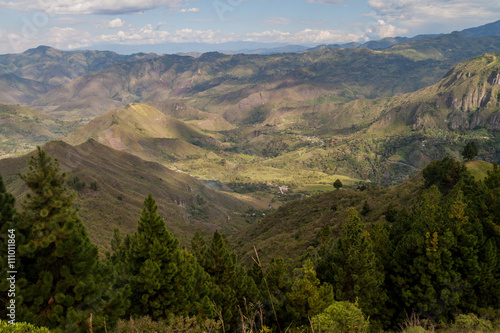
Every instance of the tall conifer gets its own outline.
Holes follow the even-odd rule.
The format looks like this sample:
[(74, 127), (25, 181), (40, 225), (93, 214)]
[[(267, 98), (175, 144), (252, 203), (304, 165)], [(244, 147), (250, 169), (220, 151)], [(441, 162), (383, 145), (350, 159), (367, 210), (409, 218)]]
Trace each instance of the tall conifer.
[(380, 320), (380, 317), (385, 309), (385, 303), (388, 298), (383, 288), (384, 280), (384, 275), (383, 268), (376, 257), (370, 236), (365, 225), (360, 219), (354, 209), (351, 209), (337, 241), (325, 256), (318, 260), (318, 275), (320, 279), (333, 285), (337, 300), (354, 302), (359, 299), (359, 304), (364, 313), (365, 313), (375, 320)]
[[(8, 262), (9, 248), (8, 244), (9, 236), (13, 234), (14, 242), (18, 242), (21, 241), (15, 227), (14, 218), (15, 211), (14, 206), (15, 200), (13, 196), (7, 191), (1, 175), (0, 176), (0, 254), (1, 266), (7, 268), (0, 271), (0, 296), (1, 302), (0, 317), (4, 319), (8, 319), (6, 309), (11, 297), (8, 296), (10, 287), (10, 281), (6, 279), (8, 278), (7, 271), (15, 271), (19, 265), (18, 260), (14, 257), (15, 260), (12, 263), (13, 267), (7, 267)], [(11, 247), (13, 256), (16, 251), (15, 245)], [(12, 234), (9, 230), (13, 230)]]
[(137, 232), (133, 234), (128, 242), (124, 264), (132, 291), (131, 300), (131, 313), (139, 315), (148, 315), (155, 319), (165, 319), (177, 315), (211, 315), (211, 307), (207, 295), (209, 291), (207, 283), (208, 277), (200, 268), (195, 258), (185, 250), (179, 247), (179, 241), (166, 229), (164, 220), (157, 214), (158, 207), (150, 194), (144, 201), (144, 207), (138, 223)]
[[(39, 146), (35, 154), (30, 159), (28, 172), (20, 176), (30, 191), (22, 205), (23, 209), (17, 228), (19, 234), (24, 238), (18, 245), (19, 264), (20, 262), (18, 285), (20, 290), (19, 305), (19, 319), (39, 325), (53, 328), (58, 327), (68, 332), (86, 331), (86, 321), (91, 313), (100, 313), (104, 304), (103, 295), (107, 288), (99, 273), (100, 271), (97, 248), (92, 244), (72, 202), (72, 198), (65, 185), (65, 174), (60, 171), (57, 161), (52, 160)], [(102, 321), (96, 316), (96, 324)]]

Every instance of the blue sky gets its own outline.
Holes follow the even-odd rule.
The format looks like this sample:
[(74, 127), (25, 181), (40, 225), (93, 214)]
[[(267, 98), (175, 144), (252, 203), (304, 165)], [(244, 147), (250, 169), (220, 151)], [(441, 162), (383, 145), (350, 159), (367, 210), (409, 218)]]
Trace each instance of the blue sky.
[(218, 44), (230, 42), (280, 43), (310, 45), (340, 43), (355, 41), (359, 42), (393, 36), (411, 36), (430, 33), (445, 33), (485, 24), (500, 19), (500, 1), (494, 0), (257, 0), (0, 0), (0, 53), (16, 53), (40, 45), (47, 45), (66, 50), (78, 48), (101, 48), (105, 46), (120, 45), (137, 46), (137, 52), (141, 51), (141, 46), (171, 43), (201, 43)]

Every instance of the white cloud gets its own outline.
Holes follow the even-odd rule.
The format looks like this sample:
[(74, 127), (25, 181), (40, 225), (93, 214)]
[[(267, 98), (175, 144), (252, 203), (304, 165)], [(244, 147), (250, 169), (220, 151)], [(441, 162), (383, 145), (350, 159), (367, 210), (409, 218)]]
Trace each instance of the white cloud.
[(180, 13), (196, 13), (200, 12), (200, 9), (198, 8), (190, 8), (186, 9), (184, 8), (179, 10)]
[(465, 20), (470, 25), (481, 25), (493, 20), (497, 20), (500, 13), (500, 2), (497, 0), (479, 0), (475, 1), (465, 0), (368, 0), (368, 4), (376, 13), (381, 18), (391, 23), (397, 22), (401, 25), (408, 27), (425, 29), (426, 26), (442, 26), (449, 29), (453, 29), (463, 26)]
[(17, 0), (15, 1), (11, 0), (3, 4), (8, 7), (22, 10), (29, 9), (35, 9), (45, 11), (49, 13), (60, 14), (108, 14), (106, 15), (129, 13), (135, 13), (164, 6), (170, 8), (177, 8), (182, 5), (183, 0), (99, 0)]
[(106, 21), (98, 25), (99, 28), (119, 28), (124, 26), (125, 25), (125, 21), (123, 21), (119, 18), (116, 18), (116, 19), (108, 21)]
[(69, 28), (51, 27), (49, 34), (49, 38), (48, 40), (51, 46), (62, 49), (73, 49), (77, 48), (86, 47), (92, 45), (92, 37), (89, 33), (85, 31), (81, 31), (73, 28)]
[(283, 17), (269, 17), (269, 19), (265, 21), (260, 22), (260, 24), (265, 25), (287, 25), (291, 23), (291, 20), (287, 18)]
[(400, 36), (408, 32), (408, 29), (398, 28), (392, 24), (388, 24), (383, 20), (378, 20), (377, 22), (369, 26), (366, 30), (365, 34), (368, 39), (376, 39), (390, 37)]

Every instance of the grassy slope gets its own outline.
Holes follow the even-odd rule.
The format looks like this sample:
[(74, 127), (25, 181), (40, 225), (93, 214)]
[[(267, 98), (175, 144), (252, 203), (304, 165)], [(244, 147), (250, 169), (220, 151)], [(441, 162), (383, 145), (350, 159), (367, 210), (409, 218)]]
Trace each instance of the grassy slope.
[(70, 133), (76, 128), (75, 124), (67, 123), (58, 120), (51, 116), (37, 110), (27, 108), (17, 105), (0, 104), (0, 158), (15, 155), (20, 155), (32, 150), (38, 145), (42, 145), (48, 141), (62, 138)]
[(303, 198), (284, 205), (258, 222), (251, 228), (243, 230), (231, 237), (231, 241), (237, 252), (246, 262), (250, 263), (255, 245), (261, 258), (267, 264), (271, 258), (278, 256), (294, 262), (299, 261), (303, 256), (307, 255), (309, 247), (317, 244), (317, 235), (324, 225), (329, 224), (335, 237), (342, 223), (345, 219), (347, 210), (351, 207), (355, 207), (359, 212), (366, 200), (372, 210), (362, 219), (368, 223), (375, 223), (384, 219), (384, 212), (390, 204), (394, 204), (398, 207), (409, 207), (423, 187), (422, 177), (419, 175), (396, 187), (382, 188), (370, 188), (364, 191), (345, 189), (335, 190)]
[(217, 140), (193, 126), (166, 115), (155, 108), (145, 104), (131, 104), (124, 108), (112, 110), (102, 116), (96, 118), (67, 137), (65, 141), (73, 145), (79, 144), (92, 138), (103, 144), (115, 149), (127, 151), (144, 159), (167, 163), (192, 156), (202, 156), (209, 152), (198, 146), (221, 146)]
[[(80, 215), (92, 236), (92, 240), (102, 247), (108, 247), (113, 228), (118, 227), (125, 233), (135, 231), (137, 220), (141, 212), (143, 199), (151, 192), (157, 201), (161, 215), (165, 218), (168, 228), (186, 244), (197, 230), (206, 235), (217, 229), (229, 234), (245, 226), (240, 214), (250, 207), (243, 201), (210, 189), (186, 174), (173, 171), (153, 162), (147, 162), (127, 153), (114, 150), (92, 140), (75, 147), (60, 141), (47, 143), (43, 148), (52, 156), (58, 158), (63, 170), (68, 173), (68, 179), (73, 179), (75, 176), (86, 183), (86, 187), (77, 193), (76, 203), (80, 206)], [(25, 189), (16, 173), (25, 171), (28, 155), (21, 157), (0, 160), (0, 172), (6, 181), (7, 187), (18, 199), (24, 197)], [(96, 192), (88, 186), (95, 181), (99, 188)]]
[(494, 166), (490, 163), (480, 160), (473, 160), (471, 161), (467, 161), (466, 164), (468, 170), (469, 170), (476, 180), (482, 180), (486, 178), (487, 176), (487, 172), (492, 170)]

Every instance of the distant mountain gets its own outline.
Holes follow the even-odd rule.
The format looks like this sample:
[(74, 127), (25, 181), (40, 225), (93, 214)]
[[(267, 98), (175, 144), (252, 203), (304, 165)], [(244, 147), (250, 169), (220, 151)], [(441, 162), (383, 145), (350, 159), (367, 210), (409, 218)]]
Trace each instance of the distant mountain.
[(256, 52), (270, 52), (267, 50), (275, 50), (278, 52), (270, 51), (273, 53), (281, 53), (280, 49), (286, 50), (290, 47), (289, 51), (296, 52), (300, 48), (308, 48), (311, 46), (295, 46), (284, 43), (271, 43), (249, 42), (227, 42), (214, 44), (206, 43), (174, 43), (152, 44), (132, 45), (98, 44), (93, 46), (95, 49), (112, 51), (121, 54), (132, 54), (137, 52), (138, 49), (144, 52), (154, 53), (162, 55), (168, 54), (201, 53), (213, 52), (230, 53), (241, 53), (252, 52), (253, 55)]
[(33, 80), (22, 78), (11, 73), (7, 73), (3, 74), (0, 74), (0, 102), (11, 104), (29, 104), (39, 96), (46, 93), (55, 87), (54, 85)]
[[(182, 243), (187, 244), (196, 231), (206, 235), (212, 234), (216, 229), (230, 234), (246, 225), (239, 216), (242, 211), (249, 209), (249, 205), (226, 194), (212, 190), (186, 174), (170, 170), (156, 163), (144, 161), (135, 156), (109, 148), (93, 140), (89, 141), (75, 147), (60, 141), (49, 142), (42, 147), (51, 156), (58, 159), (62, 169), (68, 173), (67, 179), (74, 184), (86, 184), (77, 190), (76, 204), (80, 207), (79, 213), (90, 234), (93, 241), (103, 249), (108, 249), (114, 228), (118, 228), (124, 233), (130, 233), (136, 230), (138, 219), (141, 213), (143, 200), (151, 193), (156, 199), (160, 214), (165, 219), (168, 229), (181, 239)], [(19, 204), (27, 191), (18, 176), (18, 172), (25, 172), (30, 154), (16, 158), (0, 159), (0, 170), (9, 191), (16, 195)], [(95, 182), (94, 190), (89, 186)]]
[(478, 27), (466, 29), (461, 31), (461, 33), (471, 38), (489, 36), (500, 36), (500, 20), (497, 21), (492, 23), (489, 23)]
[[(314, 51), (319, 49), (328, 48), (336, 49), (341, 48), (366, 48), (374, 50), (380, 50), (389, 48), (397, 44), (421, 40), (427, 38), (434, 38), (444, 35), (442, 34), (427, 34), (423, 35), (419, 35), (412, 37), (387, 37), (380, 40), (374, 40), (363, 43), (358, 43), (354, 42), (350, 43), (319, 45), (309, 49), (306, 51)], [(483, 37), (500, 36), (500, 20), (495, 22), (486, 24), (481, 26), (462, 30), (460, 33), (470, 38)]]
[(307, 47), (299, 45), (287, 45), (285, 46), (277, 47), (273, 47), (254, 49), (242, 49), (234, 51), (225, 50), (219, 51), (227, 54), (253, 54), (264, 55), (284, 53), (299, 53), (311, 49)]
[(180, 100), (195, 109), (223, 116), (230, 124), (255, 122), (257, 112), (265, 116), (274, 110), (348, 101), (362, 97), (373, 98), (390, 96), (414, 91), (435, 83), (455, 64), (466, 59), (483, 53), (500, 51), (500, 37), (469, 38), (459, 33), (454, 33), (436, 37), (401, 43), (385, 50), (376, 52), (365, 49), (325, 49), (300, 54), (250, 55), (227, 55), (219, 53), (206, 53), (197, 58), (171, 55), (116, 64), (102, 71), (87, 74), (55, 88), (32, 102), (32, 106), (64, 119), (89, 119), (103, 114), (110, 109), (136, 102), (156, 102), (171, 99)]
[(22, 78), (33, 80), (53, 85), (57, 85), (68, 82), (75, 78), (90, 72), (99, 71), (119, 62), (155, 57), (154, 54), (137, 53), (130, 55), (121, 55), (108, 51), (92, 51), (88, 50), (80, 51), (64, 51), (46, 46), (38, 46), (40, 47), (28, 50), (20, 54), (8, 54), (0, 55), (0, 74), (4, 73), (13, 74)]

